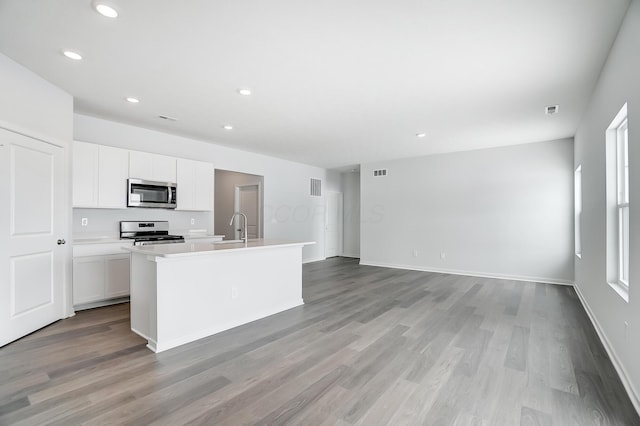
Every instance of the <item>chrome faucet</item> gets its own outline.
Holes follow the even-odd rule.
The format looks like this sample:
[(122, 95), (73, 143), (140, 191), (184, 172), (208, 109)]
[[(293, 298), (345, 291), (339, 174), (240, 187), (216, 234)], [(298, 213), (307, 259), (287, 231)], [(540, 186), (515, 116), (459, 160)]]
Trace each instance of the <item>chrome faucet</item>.
[(244, 213), (238, 212), (234, 212), (230, 220), (230, 221), (229, 225), (232, 226), (234, 221), (235, 217), (239, 215), (243, 217), (244, 219), (244, 237), (242, 237), (242, 229), (243, 228), (239, 229), (241, 232), (240, 236), (242, 241), (243, 240), (246, 246), (247, 242), (248, 244), (247, 227), (247, 217)]

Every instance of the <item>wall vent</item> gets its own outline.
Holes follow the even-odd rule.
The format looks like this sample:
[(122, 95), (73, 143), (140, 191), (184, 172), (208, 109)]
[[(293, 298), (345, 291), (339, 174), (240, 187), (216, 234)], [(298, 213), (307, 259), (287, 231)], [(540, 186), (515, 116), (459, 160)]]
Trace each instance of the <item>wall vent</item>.
[(545, 107), (545, 114), (550, 115), (552, 115), (558, 112), (559, 108), (559, 105), (550, 105)]
[(375, 169), (377, 170), (373, 170), (373, 176), (376, 177), (383, 177), (388, 175), (388, 169)]
[(310, 195), (313, 196), (319, 197), (322, 195), (321, 192), (321, 180), (319, 179), (311, 178), (310, 181)]
[(158, 117), (164, 120), (173, 121), (177, 121), (177, 118), (176, 118), (169, 116), (163, 115), (159, 115)]

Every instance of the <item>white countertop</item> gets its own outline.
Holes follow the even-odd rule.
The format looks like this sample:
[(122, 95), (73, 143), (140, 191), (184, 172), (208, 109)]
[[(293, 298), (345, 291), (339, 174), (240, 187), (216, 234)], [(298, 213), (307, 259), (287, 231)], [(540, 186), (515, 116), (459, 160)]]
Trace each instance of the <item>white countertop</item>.
[[(125, 243), (123, 244), (133, 243), (133, 240), (129, 239), (120, 239), (119, 236), (97, 235), (85, 235), (74, 237), (73, 244), (95, 244), (118, 243)], [(175, 235), (183, 235), (184, 238), (188, 240), (195, 239), (213, 238), (215, 237), (224, 238), (224, 235), (196, 234), (186, 233), (180, 234), (176, 233)]]
[(160, 257), (169, 258), (181, 257), (199, 255), (208, 255), (216, 253), (226, 252), (267, 249), (279, 247), (288, 247), (310, 245), (315, 244), (315, 242), (305, 242), (281, 240), (257, 239), (251, 240), (247, 243), (230, 241), (217, 243), (192, 243), (188, 242), (184, 243), (162, 244), (130, 247), (125, 249), (134, 253), (136, 253)]
[(81, 236), (77, 236), (73, 238), (73, 245), (80, 244), (96, 244), (117, 243), (121, 242), (125, 244), (134, 242), (131, 240), (125, 240), (121, 239), (117, 236), (98, 235), (94, 236), (85, 235)]

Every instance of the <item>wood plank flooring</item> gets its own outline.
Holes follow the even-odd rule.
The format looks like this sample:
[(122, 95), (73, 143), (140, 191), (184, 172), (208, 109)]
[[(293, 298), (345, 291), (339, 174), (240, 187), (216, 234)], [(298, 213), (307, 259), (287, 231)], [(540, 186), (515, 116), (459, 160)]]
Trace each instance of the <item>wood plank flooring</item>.
[(303, 266), (304, 306), (156, 355), (147, 349), (143, 340), (130, 331), (128, 304), (80, 312), (74, 317), (54, 324), (0, 349), (0, 425), (103, 425), (107, 424), (128, 425), (270, 425), (289, 424), (320, 425), (626, 425), (640, 425), (640, 421), (572, 288), (568, 287), (359, 266), (356, 259), (335, 258)]

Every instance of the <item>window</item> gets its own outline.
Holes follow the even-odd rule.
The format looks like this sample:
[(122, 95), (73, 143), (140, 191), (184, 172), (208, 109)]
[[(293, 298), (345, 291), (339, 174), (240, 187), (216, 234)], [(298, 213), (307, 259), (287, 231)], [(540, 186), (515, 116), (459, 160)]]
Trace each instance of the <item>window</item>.
[(606, 164), (607, 172), (607, 277), (609, 282), (617, 290), (623, 290), (623, 297), (628, 298), (629, 280), (629, 211), (630, 207), (629, 188), (628, 124), (627, 111), (627, 104), (625, 104), (611, 123), (607, 130)]
[(617, 154), (618, 204), (618, 225), (619, 241), (619, 279), (621, 283), (628, 288), (629, 282), (629, 168), (628, 145), (628, 122), (626, 116), (624, 120), (617, 129)]
[(575, 230), (574, 234), (575, 238), (575, 254), (578, 258), (582, 258), (581, 230), (582, 201), (582, 166), (580, 165), (575, 169), (574, 180), (574, 187), (575, 209), (574, 207), (575, 217), (574, 222)]

